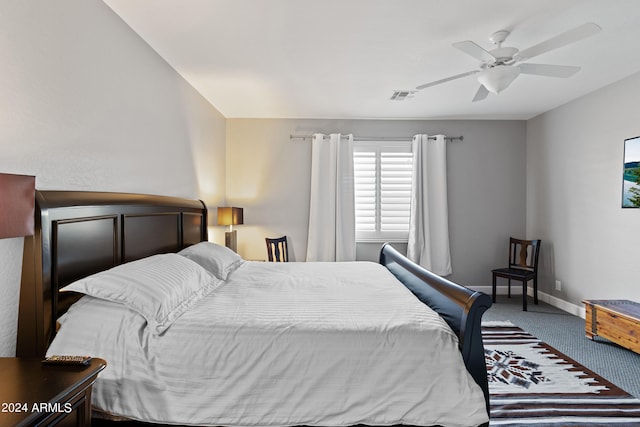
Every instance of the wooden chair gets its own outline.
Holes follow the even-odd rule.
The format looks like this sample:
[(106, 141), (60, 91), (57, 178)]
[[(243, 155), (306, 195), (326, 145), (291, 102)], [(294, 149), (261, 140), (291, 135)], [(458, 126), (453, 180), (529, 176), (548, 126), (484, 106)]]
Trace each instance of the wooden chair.
[(509, 258), (508, 267), (496, 269), (492, 270), (493, 276), (493, 285), (492, 292), (493, 302), (496, 303), (496, 281), (498, 277), (505, 278), (508, 280), (508, 296), (510, 299), (511, 293), (511, 280), (522, 281), (523, 307), (523, 311), (527, 311), (527, 285), (529, 281), (533, 280), (533, 291), (534, 303), (538, 305), (537, 284), (537, 276), (539, 252), (541, 240), (523, 240), (510, 237)]
[(265, 238), (267, 248), (268, 258), (268, 262), (288, 262), (289, 260), (287, 241), (286, 235), (278, 238)]

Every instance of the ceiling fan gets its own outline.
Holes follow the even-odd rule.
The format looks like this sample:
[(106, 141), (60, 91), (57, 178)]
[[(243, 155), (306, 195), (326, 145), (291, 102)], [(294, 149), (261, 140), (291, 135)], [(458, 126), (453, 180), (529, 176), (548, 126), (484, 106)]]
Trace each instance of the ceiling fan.
[(513, 47), (502, 47), (502, 44), (510, 33), (505, 30), (497, 31), (488, 38), (497, 47), (488, 51), (471, 41), (454, 42), (453, 46), (481, 61), (479, 69), (456, 75), (418, 86), (415, 88), (419, 90), (471, 75), (476, 75), (480, 86), (474, 97), (473, 102), (485, 99), (489, 92), (498, 93), (507, 88), (521, 73), (551, 77), (567, 78), (579, 71), (581, 67), (573, 66), (524, 63), (521, 62), (550, 51), (578, 41), (597, 33), (602, 29), (594, 23), (587, 23), (521, 51)]

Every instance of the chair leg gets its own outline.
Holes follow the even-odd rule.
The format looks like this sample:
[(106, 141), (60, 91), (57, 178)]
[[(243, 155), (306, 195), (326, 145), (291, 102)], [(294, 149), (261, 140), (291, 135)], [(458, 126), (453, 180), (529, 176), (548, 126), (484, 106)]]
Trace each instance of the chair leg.
[(522, 284), (523, 290), (522, 288), (523, 306), (523, 311), (527, 311), (527, 281), (523, 281)]
[(492, 289), (492, 300), (494, 304), (496, 301), (496, 276), (497, 275), (493, 274)]
[(512, 279), (508, 278), (508, 298), (511, 298), (511, 280)]
[(533, 282), (534, 303), (534, 304), (538, 304), (538, 294), (537, 277), (534, 277)]

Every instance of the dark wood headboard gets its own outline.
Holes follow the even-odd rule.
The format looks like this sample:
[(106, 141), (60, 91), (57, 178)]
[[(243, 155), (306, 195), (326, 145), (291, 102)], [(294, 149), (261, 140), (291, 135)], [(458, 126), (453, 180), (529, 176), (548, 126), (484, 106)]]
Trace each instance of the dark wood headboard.
[(203, 201), (170, 197), (119, 193), (45, 191), (36, 191), (35, 236), (25, 238), (18, 327), (17, 356), (43, 356), (55, 333), (56, 320), (78, 296), (71, 300), (61, 298), (58, 290), (71, 282), (114, 266), (158, 253), (176, 252), (188, 246), (207, 239), (207, 211)]

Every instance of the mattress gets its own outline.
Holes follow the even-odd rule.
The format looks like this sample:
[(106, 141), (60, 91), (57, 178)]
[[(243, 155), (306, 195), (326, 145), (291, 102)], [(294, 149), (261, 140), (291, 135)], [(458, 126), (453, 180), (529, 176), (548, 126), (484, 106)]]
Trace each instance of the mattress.
[(226, 280), (183, 314), (162, 334), (151, 333), (143, 317), (122, 305), (88, 296), (83, 297), (60, 319), (61, 327), (47, 354), (86, 354), (105, 359), (108, 364), (94, 386), (92, 404), (99, 411), (140, 421), (188, 425), (263, 426), (341, 426), (361, 424), (378, 425), (410, 424), (415, 425), (474, 426), (488, 421), (483, 393), (464, 367), (456, 336), (438, 315), (419, 301), (381, 265), (368, 262), (338, 263), (277, 263), (245, 262), (227, 276)]

